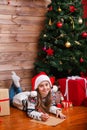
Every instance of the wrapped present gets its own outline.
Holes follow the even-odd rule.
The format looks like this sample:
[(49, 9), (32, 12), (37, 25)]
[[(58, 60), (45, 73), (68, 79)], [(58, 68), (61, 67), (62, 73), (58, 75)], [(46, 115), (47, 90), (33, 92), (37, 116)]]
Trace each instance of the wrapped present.
[(74, 106), (78, 106), (82, 105), (82, 104), (84, 100), (86, 96), (87, 98), (87, 82), (86, 84), (87, 80), (84, 78), (82, 78), (77, 76), (73, 76), (71, 77), (58, 79), (58, 82), (60, 86), (60, 89), (63, 95), (64, 95), (64, 99), (68, 101), (71, 101)]
[(9, 98), (9, 94), (8, 89), (0, 89), (0, 116), (10, 115), (10, 107)]
[(73, 105), (71, 101), (63, 101), (62, 104), (63, 107), (66, 108), (72, 107)]
[(86, 108), (87, 106), (87, 97), (86, 97), (83, 102), (83, 104)]
[(60, 103), (58, 103), (57, 106), (58, 108), (62, 108), (62, 104)]
[(65, 100), (67, 101), (63, 100), (62, 103), (58, 103), (57, 106), (59, 108), (63, 108), (61, 107), (66, 108), (68, 108), (73, 106), (72, 102), (70, 101), (69, 101)]

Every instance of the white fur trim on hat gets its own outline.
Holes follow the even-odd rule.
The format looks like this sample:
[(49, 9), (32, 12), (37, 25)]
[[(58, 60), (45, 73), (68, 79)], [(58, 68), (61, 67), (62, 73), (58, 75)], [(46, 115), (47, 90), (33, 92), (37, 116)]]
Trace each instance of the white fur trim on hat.
[(35, 91), (37, 89), (39, 84), (44, 81), (48, 81), (49, 82), (51, 87), (52, 87), (52, 84), (49, 77), (46, 75), (41, 75), (37, 77), (35, 81), (35, 89), (34, 87)]

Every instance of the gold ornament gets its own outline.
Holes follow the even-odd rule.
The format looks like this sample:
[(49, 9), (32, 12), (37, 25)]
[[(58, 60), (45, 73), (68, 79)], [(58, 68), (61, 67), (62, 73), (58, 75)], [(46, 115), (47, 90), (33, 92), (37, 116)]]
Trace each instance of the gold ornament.
[(58, 62), (61, 64), (59, 65), (62, 65), (62, 61)]
[(79, 16), (78, 23), (80, 24), (84, 23), (83, 22), (82, 18), (80, 17)]
[(81, 45), (81, 43), (77, 41), (74, 42), (78, 45)]
[(51, 27), (52, 23), (51, 18), (49, 21), (49, 24)]
[(62, 10), (59, 6), (58, 11), (59, 12), (63, 11)]
[(71, 44), (68, 40), (65, 44), (65, 45), (68, 49), (71, 45)]
[(74, 21), (72, 17), (70, 17), (71, 22), (73, 30), (75, 28), (74, 23)]
[(60, 34), (59, 38), (63, 37), (67, 34)]

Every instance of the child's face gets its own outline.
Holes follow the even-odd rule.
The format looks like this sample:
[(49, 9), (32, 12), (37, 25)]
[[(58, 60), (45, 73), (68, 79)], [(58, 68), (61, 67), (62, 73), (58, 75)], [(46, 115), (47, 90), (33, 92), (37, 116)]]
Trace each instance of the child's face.
[(47, 81), (43, 81), (43, 83), (42, 81), (38, 87), (39, 93), (40, 93), (42, 97), (46, 97), (51, 89), (50, 83)]

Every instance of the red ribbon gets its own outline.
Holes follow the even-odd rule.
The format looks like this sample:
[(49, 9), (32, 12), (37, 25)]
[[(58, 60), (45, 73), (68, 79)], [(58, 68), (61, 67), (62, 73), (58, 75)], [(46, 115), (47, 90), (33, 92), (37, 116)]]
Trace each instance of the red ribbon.
[(0, 107), (0, 113), (1, 111), (1, 105)]
[(8, 98), (4, 99), (0, 99), (0, 102), (11, 100)]
[[(0, 102), (9, 101), (9, 98), (5, 98), (7, 99), (1, 99)], [(0, 113), (1, 111), (1, 105), (0, 107)]]

